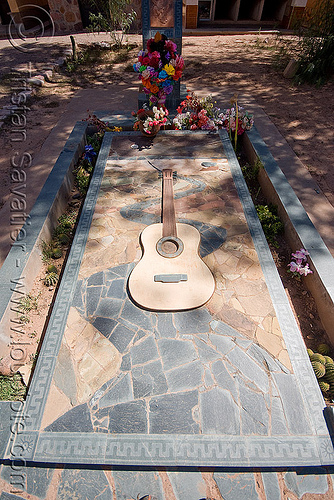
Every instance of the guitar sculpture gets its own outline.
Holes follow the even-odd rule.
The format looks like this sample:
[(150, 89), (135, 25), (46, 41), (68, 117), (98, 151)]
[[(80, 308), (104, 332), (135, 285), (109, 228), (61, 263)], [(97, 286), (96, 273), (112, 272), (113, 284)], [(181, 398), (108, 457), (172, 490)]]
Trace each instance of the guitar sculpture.
[(143, 254), (141, 259), (130, 275), (128, 284), (130, 295), (137, 304), (149, 310), (166, 311), (174, 311), (192, 309), (200, 306), (207, 302), (213, 294), (215, 286), (214, 278), (211, 272), (199, 255), (200, 234), (196, 228), (188, 224), (182, 223), (176, 223), (173, 193), (173, 173), (171, 169), (163, 169), (162, 223), (149, 225), (141, 232), (141, 242), (143, 249)]

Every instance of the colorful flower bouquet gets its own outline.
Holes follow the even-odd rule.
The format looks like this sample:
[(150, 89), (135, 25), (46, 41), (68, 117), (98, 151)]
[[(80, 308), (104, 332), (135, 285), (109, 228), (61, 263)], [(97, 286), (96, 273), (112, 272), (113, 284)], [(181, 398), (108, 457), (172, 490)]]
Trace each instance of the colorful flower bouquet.
[(167, 107), (163, 106), (158, 107), (154, 105), (151, 111), (145, 107), (136, 112), (131, 113), (135, 117), (134, 130), (138, 130), (138, 129), (146, 135), (154, 136), (159, 131), (161, 126), (168, 124), (169, 119), (168, 117), (169, 113)]
[(184, 129), (197, 130), (197, 129), (204, 130), (217, 130), (217, 125), (216, 123), (218, 118), (219, 108), (215, 107), (211, 96), (203, 98), (198, 98), (194, 93), (190, 93), (177, 109), (177, 114), (173, 121), (173, 127), (178, 130)]
[(304, 275), (305, 276), (312, 273), (312, 271), (309, 267), (309, 263), (303, 261), (307, 261), (307, 255), (309, 255), (308, 251), (302, 248), (302, 249), (298, 250), (294, 253), (292, 253), (293, 260), (288, 264), (289, 270), (292, 274), (300, 279), (300, 276)]
[(146, 50), (141, 50), (138, 55), (138, 62), (133, 66), (135, 71), (138, 73), (143, 85), (145, 93), (149, 95), (149, 101), (150, 105), (160, 104), (164, 104), (168, 95), (172, 93), (175, 82), (181, 78), (184, 65), (183, 58), (177, 54), (177, 48), (176, 44), (163, 35), (157, 32), (154, 38), (148, 40)]
[(236, 151), (237, 145), (237, 139), (238, 135), (242, 135), (246, 130), (250, 130), (252, 127), (254, 122), (253, 115), (250, 114), (240, 106), (238, 105), (237, 100), (237, 95), (234, 95), (231, 101), (232, 107), (226, 110), (220, 115), (221, 125), (228, 131), (231, 142), (232, 142), (232, 132), (234, 136), (234, 148)]

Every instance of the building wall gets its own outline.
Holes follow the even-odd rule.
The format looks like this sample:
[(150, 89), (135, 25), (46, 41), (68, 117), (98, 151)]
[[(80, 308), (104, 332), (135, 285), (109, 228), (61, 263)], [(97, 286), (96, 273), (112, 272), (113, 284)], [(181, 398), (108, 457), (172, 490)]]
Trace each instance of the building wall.
[(79, 7), (78, 0), (48, 0), (50, 10), (50, 14), (53, 19), (56, 28), (56, 32), (69, 32), (81, 30), (83, 28), (82, 24), (81, 15)]

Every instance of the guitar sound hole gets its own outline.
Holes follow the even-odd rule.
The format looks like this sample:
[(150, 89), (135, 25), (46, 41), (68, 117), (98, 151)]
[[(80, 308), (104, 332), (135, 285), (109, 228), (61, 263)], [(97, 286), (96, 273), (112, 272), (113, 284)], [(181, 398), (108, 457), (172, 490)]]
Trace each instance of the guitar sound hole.
[(157, 243), (157, 251), (161, 256), (171, 258), (176, 257), (182, 253), (184, 247), (182, 242), (179, 238), (175, 237), (162, 237)]
[(176, 242), (168, 240), (162, 244), (162, 249), (165, 253), (169, 254), (173, 254), (177, 251), (179, 247)]

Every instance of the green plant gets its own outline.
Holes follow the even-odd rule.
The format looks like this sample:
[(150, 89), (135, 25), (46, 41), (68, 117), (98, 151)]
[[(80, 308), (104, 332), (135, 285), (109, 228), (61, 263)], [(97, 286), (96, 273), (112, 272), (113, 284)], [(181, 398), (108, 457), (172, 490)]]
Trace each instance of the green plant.
[(277, 206), (270, 204), (268, 205), (256, 205), (256, 210), (263, 229), (265, 235), (269, 243), (276, 247), (278, 246), (277, 239), (276, 240), (277, 235), (283, 232), (284, 226), (277, 214)]
[(322, 378), (325, 374), (326, 370), (325, 365), (318, 361), (311, 361), (312, 366), (314, 370), (315, 374), (317, 378), (318, 379)]
[(58, 259), (62, 257), (62, 252), (61, 248), (57, 247), (55, 247), (54, 249), (53, 247), (52, 258), (54, 259)]
[(6, 376), (0, 375), (0, 400), (9, 401), (23, 401), (25, 397), (26, 393), (26, 388), (19, 373), (17, 373), (12, 376)]
[(103, 31), (110, 33), (113, 43), (118, 47), (122, 46), (124, 36), (129, 29), (136, 16), (136, 12), (132, 9), (130, 10), (129, 5), (131, 4), (131, 0), (84, 0), (84, 2), (92, 7), (96, 13), (90, 12), (89, 17), (90, 25), (89, 29), (93, 32), (98, 32)]
[(49, 262), (52, 257), (53, 249), (53, 243), (51, 242), (48, 243), (43, 240), (41, 243), (42, 257), (42, 261), (45, 262)]
[(333, 0), (322, 0), (312, 3), (312, 8), (306, 8), (303, 17), (296, 27), (300, 38), (299, 68), (296, 77), (298, 82), (302, 82), (306, 81), (318, 85), (322, 85), (334, 72), (334, 4)]
[(58, 281), (58, 274), (55, 272), (51, 272), (47, 273), (44, 279), (44, 284), (49, 287), (51, 286), (55, 286)]
[(323, 344), (319, 344), (317, 348), (317, 352), (325, 356), (326, 355), (328, 355), (330, 351), (330, 347), (326, 344), (322, 343)]

